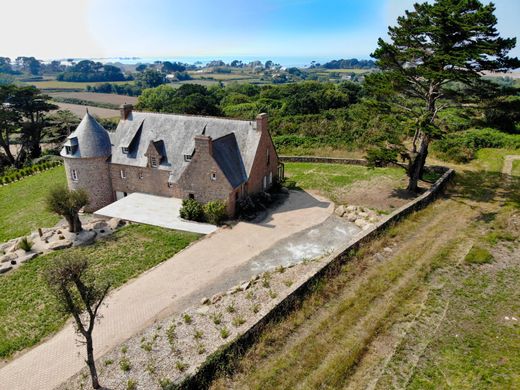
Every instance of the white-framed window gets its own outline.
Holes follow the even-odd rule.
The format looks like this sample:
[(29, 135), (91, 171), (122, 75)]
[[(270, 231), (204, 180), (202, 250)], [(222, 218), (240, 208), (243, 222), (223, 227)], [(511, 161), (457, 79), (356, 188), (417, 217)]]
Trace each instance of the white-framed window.
[(265, 191), (267, 188), (267, 176), (264, 176), (263, 179), (263, 190)]
[(125, 170), (121, 169), (120, 171), (120, 175), (121, 179), (126, 179), (127, 175), (126, 177), (126, 174)]
[(191, 161), (192, 159), (192, 155), (184, 155), (184, 161), (187, 162)]
[(155, 157), (150, 157), (150, 163), (151, 167), (156, 168), (158, 165), (157, 158)]
[(122, 153), (124, 154), (128, 154), (129, 151), (127, 147), (122, 147)]
[(211, 175), (211, 179), (212, 181), (216, 181), (217, 177), (216, 173), (214, 172), (212, 172)]
[(76, 169), (71, 169), (71, 179), (74, 181), (78, 181), (78, 174)]
[(71, 146), (65, 146), (66, 154), (70, 155), (72, 150)]
[(269, 174), (269, 178), (268, 185), (271, 186), (273, 182), (272, 183), (273, 177), (273, 175), (271, 171)]

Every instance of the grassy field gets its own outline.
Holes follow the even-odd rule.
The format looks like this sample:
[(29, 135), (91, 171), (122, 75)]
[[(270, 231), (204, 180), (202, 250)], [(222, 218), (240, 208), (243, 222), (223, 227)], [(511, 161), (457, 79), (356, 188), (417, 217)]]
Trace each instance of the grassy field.
[(314, 190), (338, 204), (354, 204), (384, 211), (397, 207), (406, 202), (405, 198), (399, 200), (395, 193), (404, 186), (404, 171), (400, 168), (391, 167), (370, 169), (362, 166), (333, 164), (299, 163), (285, 163), (285, 175), (290, 181), (294, 181), (298, 187), (310, 190)]
[[(298, 308), (267, 328), (260, 339), (230, 371), (212, 384), (212, 389), (367, 389), (407, 388), (412, 389), (520, 389), (520, 345), (519, 328), (520, 312), (520, 217), (520, 180), (506, 181), (500, 173), (499, 160), (508, 152), (487, 150), (479, 154), (478, 160), (469, 165), (459, 167), (455, 182), (448, 190), (447, 195), (424, 210), (414, 214), (359, 250), (348, 263), (343, 265), (336, 276), (320, 282)], [(468, 255), (475, 246), (491, 253), (492, 261), (476, 265)]]
[(517, 161), (513, 161), (513, 165), (512, 174), (514, 176), (520, 176), (520, 160), (515, 160)]
[[(47, 336), (59, 330), (67, 319), (66, 315), (59, 311), (59, 307), (55, 299), (48, 291), (41, 277), (41, 272), (60, 252), (55, 252), (41, 257), (0, 278), (0, 358), (6, 358), (15, 352), (34, 345)], [(99, 280), (109, 280), (115, 289), (127, 281), (170, 257), (198, 238), (196, 234), (181, 232), (144, 225), (130, 225), (119, 230), (112, 236), (87, 247), (66, 249), (66, 251), (87, 255)]]
[(0, 243), (12, 238), (27, 234), (39, 227), (49, 227), (55, 225), (60, 219), (56, 214), (45, 211), (45, 197), (52, 186), (66, 183), (66, 179), (63, 166), (60, 166), (50, 170), (27, 177), (17, 182), (4, 186), (0, 186)]
[(102, 118), (113, 118), (121, 116), (118, 110), (99, 107), (74, 104), (58, 102), (54, 103), (59, 106), (59, 109), (64, 110), (68, 110), (72, 112), (81, 118), (85, 115), (87, 108), (89, 113), (95, 116)]
[[(38, 81), (26, 83), (29, 85), (33, 85), (38, 88), (44, 90), (50, 90), (54, 89), (67, 90), (67, 89), (74, 90), (84, 90), (88, 84), (93, 86), (103, 84), (103, 82), (69, 82), (54, 80), (46, 80), (44, 81)], [(119, 84), (132, 83), (132, 81), (122, 81), (118, 82), (110, 82), (114, 84)]]
[(53, 97), (67, 98), (78, 99), (91, 102), (102, 103), (106, 103), (116, 105), (120, 105), (125, 103), (136, 104), (137, 102), (137, 97), (127, 96), (125, 95), (109, 94), (90, 92), (56, 92), (48, 94)]

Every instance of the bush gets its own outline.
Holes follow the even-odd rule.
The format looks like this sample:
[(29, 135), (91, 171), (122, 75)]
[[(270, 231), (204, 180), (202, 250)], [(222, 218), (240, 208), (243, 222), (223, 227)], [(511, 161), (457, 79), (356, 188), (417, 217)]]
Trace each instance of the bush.
[(477, 151), (484, 148), (497, 148), (520, 149), (520, 135), (508, 134), (502, 132), (495, 129), (485, 128), (487, 129), (474, 129), (450, 134), (441, 140), (437, 141), (432, 145), (432, 149), (443, 159), (463, 163), (468, 162), (474, 158)]
[(18, 248), (23, 250), (27, 252), (30, 251), (33, 245), (33, 244), (27, 237), (23, 237), (18, 244)]
[(215, 200), (207, 203), (203, 206), (204, 216), (207, 221), (212, 224), (217, 225), (221, 224), (227, 216), (226, 205), (223, 201), (219, 200)]
[(204, 211), (201, 203), (195, 200), (196, 199), (183, 199), (182, 206), (180, 210), (180, 214), (181, 218), (188, 220), (201, 222), (204, 218)]

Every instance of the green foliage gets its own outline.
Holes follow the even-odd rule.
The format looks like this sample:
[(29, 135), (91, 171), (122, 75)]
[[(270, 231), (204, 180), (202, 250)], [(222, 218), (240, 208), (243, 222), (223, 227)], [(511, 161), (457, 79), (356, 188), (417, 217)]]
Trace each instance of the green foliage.
[(472, 264), (482, 264), (491, 263), (494, 259), (491, 253), (486, 249), (481, 247), (475, 246), (473, 246), (465, 258), (465, 262)]
[(55, 78), (59, 81), (76, 82), (87, 82), (110, 81), (124, 81), (126, 78), (119, 67), (106, 64), (104, 65), (101, 63), (88, 60), (83, 60), (68, 68), (62, 73)]
[(30, 251), (33, 245), (32, 241), (27, 237), (22, 237), (18, 244), (18, 248), (23, 250), (27, 252)]
[(487, 128), (485, 129), (473, 129), (448, 135), (444, 138), (435, 142), (432, 147), (438, 156), (446, 160), (465, 163), (470, 161), (475, 158), (475, 154), (478, 150), (486, 148), (495, 148), (520, 149), (520, 135), (507, 134), (494, 129)]
[(370, 167), (383, 167), (388, 165), (393, 162), (397, 161), (398, 154), (396, 150), (387, 148), (381, 148), (377, 149), (375, 148), (371, 148), (367, 150), (366, 160), (367, 159)]
[(123, 356), (119, 362), (120, 369), (124, 372), (126, 372), (130, 371), (132, 367), (130, 362), (128, 358), (125, 356)]
[(204, 220), (204, 211), (203, 207), (201, 203), (194, 199), (188, 198), (190, 199), (183, 199), (182, 206), (180, 210), (180, 217), (186, 220), (189, 220), (201, 222)]
[(216, 201), (211, 201), (205, 204), (203, 207), (204, 216), (206, 221), (212, 224), (219, 225), (227, 218), (226, 203), (220, 200), (214, 200)]
[(131, 378), (129, 379), (128, 379), (126, 387), (127, 390), (136, 390), (137, 388), (137, 381)]
[(183, 319), (185, 323), (189, 325), (190, 324), (191, 324), (193, 320), (192, 321), (192, 317), (188, 314), (187, 313), (183, 315)]
[(225, 339), (229, 337), (230, 333), (230, 331), (225, 327), (224, 327), (220, 329), (220, 334), (223, 339)]

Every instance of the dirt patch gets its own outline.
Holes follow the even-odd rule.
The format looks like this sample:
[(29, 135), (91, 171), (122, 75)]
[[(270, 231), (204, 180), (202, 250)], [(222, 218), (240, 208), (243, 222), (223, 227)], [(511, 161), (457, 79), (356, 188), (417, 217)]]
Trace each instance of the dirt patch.
[(405, 191), (407, 180), (405, 177), (399, 180), (394, 179), (387, 177), (381, 177), (379, 178), (356, 182), (352, 186), (345, 188), (339, 188), (335, 194), (339, 203), (351, 204), (365, 207), (385, 211), (391, 211), (396, 208), (400, 207), (407, 203), (416, 196)]

